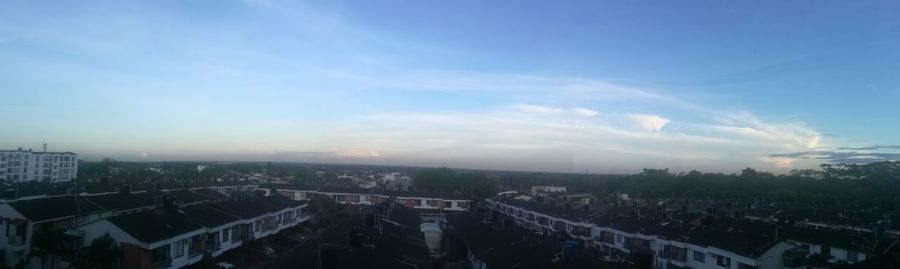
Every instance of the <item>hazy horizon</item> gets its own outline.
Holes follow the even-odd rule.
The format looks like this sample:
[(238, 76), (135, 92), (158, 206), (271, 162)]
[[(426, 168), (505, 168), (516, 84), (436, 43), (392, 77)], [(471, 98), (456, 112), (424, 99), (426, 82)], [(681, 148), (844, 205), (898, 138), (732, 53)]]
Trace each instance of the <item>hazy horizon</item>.
[(199, 160), (345, 163), (551, 172), (632, 174), (643, 168), (669, 168), (674, 171), (736, 172), (745, 167), (777, 172), (817, 167), (821, 163), (859, 163), (900, 159), (899, 107), (900, 17), (895, 16), (900, 4), (890, 2), (786, 3), (781, 1), (731, 2), (666, 2), (654, 4), (583, 2), (577, 3), (452, 1), (438, 3), (386, 1), (310, 3), (252, 0), (231, 2), (89, 2), (9, 1), (0, 6), (0, 149), (37, 148), (46, 141), (51, 151), (72, 151), (90, 159), (109, 157), (126, 161)]

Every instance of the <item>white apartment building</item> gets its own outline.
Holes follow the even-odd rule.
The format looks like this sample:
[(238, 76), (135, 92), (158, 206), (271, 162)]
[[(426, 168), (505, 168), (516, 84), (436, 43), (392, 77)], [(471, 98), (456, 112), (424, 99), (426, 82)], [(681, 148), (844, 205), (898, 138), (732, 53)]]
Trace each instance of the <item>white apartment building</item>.
[(14, 150), (0, 150), (0, 180), (7, 182), (43, 181), (54, 182), (66, 182), (71, 181), (76, 178), (77, 172), (77, 154), (70, 152), (49, 152), (43, 151), (39, 152), (20, 149)]

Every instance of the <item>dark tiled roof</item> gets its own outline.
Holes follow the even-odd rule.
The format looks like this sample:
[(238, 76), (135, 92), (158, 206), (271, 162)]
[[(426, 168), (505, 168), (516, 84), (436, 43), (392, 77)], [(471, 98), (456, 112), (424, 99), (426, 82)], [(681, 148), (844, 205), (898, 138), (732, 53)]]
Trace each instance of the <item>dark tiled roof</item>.
[(707, 247), (712, 247), (729, 251), (745, 257), (754, 258), (759, 257), (777, 243), (775, 236), (775, 226), (764, 223), (738, 220), (717, 220), (698, 227), (690, 227), (683, 224), (671, 223), (665, 227), (655, 227), (651, 233), (668, 236), (666, 239), (685, 242), (696, 245)]
[(359, 188), (337, 187), (331, 186), (323, 187), (318, 190), (318, 192), (331, 193), (341, 193), (364, 194), (379, 194), (383, 193), (379, 190), (374, 188), (369, 189)]
[(126, 210), (157, 205), (156, 204), (158, 195), (151, 193), (142, 192), (138, 193), (118, 193), (98, 195), (82, 196), (96, 205), (106, 210)]
[(29, 199), (16, 201), (8, 204), (31, 221), (36, 222), (74, 216), (76, 213), (81, 214), (87, 214), (99, 212), (100, 209), (95, 205), (84, 198), (80, 196), (76, 200), (75, 196), (70, 195), (62, 196), (33, 199)]
[(195, 231), (204, 228), (185, 214), (173, 209), (158, 209), (156, 210), (117, 216), (107, 219), (112, 223), (133, 237), (145, 243), (152, 243)]
[(462, 241), (468, 249), (472, 251), (477, 258), (485, 262), (489, 268), (621, 268), (617, 264), (605, 263), (595, 259), (596, 256), (589, 253), (583, 249), (575, 249), (572, 253), (568, 262), (564, 264), (555, 264), (551, 261), (561, 248), (562, 242), (550, 237), (534, 234), (509, 225), (504, 229), (499, 229), (483, 223), (481, 219), (467, 212), (461, 212), (447, 215), (448, 224), (451, 228), (446, 231), (454, 238)]
[(810, 229), (794, 227), (783, 230), (782, 237), (786, 239), (793, 240), (806, 243), (823, 245), (833, 247), (869, 254), (880, 254), (892, 246), (898, 240), (890, 237), (876, 238), (873, 232), (858, 233), (834, 230), (820, 229)]
[(170, 195), (178, 201), (182, 203), (188, 204), (200, 202), (219, 200), (223, 198), (219, 197), (213, 197), (199, 192), (187, 190), (180, 190), (166, 191), (165, 194)]
[(203, 204), (189, 206), (178, 209), (182, 212), (191, 217), (191, 218), (205, 227), (210, 228), (218, 227), (226, 224), (241, 220), (241, 218), (233, 214), (224, 211), (214, 206)]
[(267, 183), (263, 183), (258, 186), (259, 188), (268, 189), (290, 190), (294, 190), (313, 191), (317, 190), (317, 187), (313, 186), (304, 185), (296, 184), (281, 184)]
[(215, 204), (209, 205), (228, 213), (233, 214), (245, 219), (251, 219), (265, 214), (279, 211), (291, 207), (296, 207), (305, 204), (305, 202), (296, 201), (279, 195), (273, 195), (269, 196), (243, 200), (230, 200)]
[(524, 201), (511, 198), (501, 197), (496, 197), (492, 200), (511, 206), (522, 208), (558, 218), (562, 218), (571, 221), (590, 220), (593, 216), (591, 213), (586, 211), (581, 208), (577, 209), (572, 208), (568, 209), (561, 206), (557, 206), (541, 203), (534, 201)]
[(411, 197), (432, 198), (436, 198), (456, 200), (470, 200), (470, 198), (464, 195), (459, 194), (443, 193), (439, 193), (419, 191), (385, 191), (385, 194), (394, 197)]
[(224, 200), (229, 198), (229, 196), (218, 192), (208, 188), (202, 188), (198, 189), (193, 189), (192, 191), (197, 193), (203, 195), (210, 197), (216, 200)]

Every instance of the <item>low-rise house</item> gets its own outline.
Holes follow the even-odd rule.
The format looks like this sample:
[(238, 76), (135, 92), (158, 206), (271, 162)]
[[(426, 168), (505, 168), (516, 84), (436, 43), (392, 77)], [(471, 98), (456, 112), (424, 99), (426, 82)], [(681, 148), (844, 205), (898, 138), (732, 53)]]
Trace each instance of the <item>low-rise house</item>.
[[(212, 256), (217, 256), (224, 252), (241, 246), (245, 237), (244, 222), (240, 217), (226, 212), (212, 205), (202, 204), (180, 208), (180, 211), (186, 214), (206, 229), (203, 239), (205, 246), (205, 250), (211, 252)], [(190, 253), (198, 256), (201, 253)]]
[(0, 204), (0, 223), (5, 231), (0, 238), (0, 248), (5, 251), (5, 262), (7, 266), (11, 266), (26, 258), (35, 246), (32, 242), (38, 242), (40, 237), (60, 230), (64, 231), (101, 218), (101, 208), (82, 196), (66, 195), (62, 196), (20, 200), (14, 202)]
[[(41, 236), (50, 236), (54, 233), (63, 232), (68, 236), (77, 237), (81, 236), (80, 232), (74, 229), (86, 224), (110, 217), (147, 211), (157, 208), (168, 198), (174, 203), (183, 205), (207, 203), (222, 200), (225, 196), (208, 189), (178, 190), (158, 192), (152, 191), (129, 192), (126, 188), (120, 191), (100, 194), (50, 196), (27, 199), (20, 199), (0, 204), (0, 224), (6, 227), (5, 231), (0, 238), (0, 247), (5, 253), (5, 262), (7, 266), (11, 266), (28, 257), (32, 251), (41, 247), (35, 246), (32, 242), (40, 242)], [(40, 261), (28, 261), (37, 265)]]
[(302, 211), (306, 206), (305, 202), (293, 200), (279, 195), (271, 195), (262, 197), (240, 200), (231, 200), (209, 205), (225, 212), (240, 217), (243, 225), (240, 227), (241, 235), (250, 240), (260, 238), (277, 233), (286, 228), (291, 227), (308, 220), (309, 216)]
[(530, 189), (530, 194), (533, 195), (537, 195), (541, 193), (563, 193), (567, 192), (567, 187), (565, 186), (532, 186)]
[(155, 210), (112, 217), (85, 225), (78, 229), (84, 233), (83, 239), (85, 244), (90, 244), (94, 239), (107, 235), (114, 239), (122, 253), (120, 268), (150, 269), (165, 268), (179, 268), (200, 261), (202, 257), (205, 228), (189, 216), (175, 208), (161, 208)]
[(316, 189), (304, 186), (284, 184), (265, 184), (259, 186), (258, 190), (268, 193), (274, 192), (280, 195), (297, 200), (303, 200), (307, 199), (312, 195), (323, 195), (334, 199), (337, 203), (349, 205), (371, 205), (378, 204), (393, 199), (399, 204), (412, 208), (424, 210), (463, 211), (468, 209), (472, 200), (460, 195), (442, 194), (428, 192), (406, 191), (384, 191), (376, 189), (351, 188), (339, 187), (324, 187)]
[(119, 268), (153, 269), (162, 268), (180, 268), (200, 261), (206, 252), (214, 257), (240, 246), (245, 242), (265, 237), (297, 225), (309, 219), (303, 212), (306, 203), (275, 195), (238, 200), (230, 200), (218, 203), (208, 203), (179, 207), (172, 201), (167, 201), (166, 206), (149, 211), (116, 216), (91, 223), (78, 228), (83, 245), (89, 245), (94, 239), (107, 235), (112, 237), (123, 253)]
[(605, 259), (634, 263), (650, 261), (654, 268), (794, 268), (806, 264), (797, 262), (796, 248), (802, 248), (802, 260), (814, 254), (825, 257), (829, 263), (839, 262), (854, 263), (883, 253), (897, 242), (897, 238), (877, 237), (872, 233), (852, 234), (835, 230), (812, 230), (800, 227), (778, 228), (779, 226), (764, 222), (750, 221), (739, 218), (709, 221), (690, 213), (684, 218), (674, 217), (671, 212), (641, 211), (637, 208), (621, 212), (592, 213), (502, 197), (485, 200), (485, 207), (513, 219), (520, 226), (547, 233), (564, 232), (572, 238), (581, 240), (587, 247), (599, 247)]

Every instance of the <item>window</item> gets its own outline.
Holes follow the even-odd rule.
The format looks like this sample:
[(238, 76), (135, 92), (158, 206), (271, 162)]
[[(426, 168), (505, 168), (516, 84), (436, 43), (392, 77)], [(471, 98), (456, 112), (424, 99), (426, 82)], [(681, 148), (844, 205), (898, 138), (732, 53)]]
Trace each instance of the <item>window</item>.
[(151, 250), (151, 255), (153, 263), (159, 265), (159, 267), (168, 267), (170, 260), (170, 245), (165, 245)]
[(698, 262), (705, 263), (705, 259), (706, 253), (704, 252), (697, 251), (693, 251), (693, 259)]
[(730, 263), (731, 261), (729, 257), (721, 256), (722, 255), (711, 254), (714, 255), (716, 257), (716, 261), (717, 265), (724, 267), (730, 267)]
[(851, 262), (857, 262), (859, 258), (858, 256), (858, 252), (854, 251), (849, 251), (848, 249), (847, 253), (848, 261)]
[(226, 242), (229, 241), (230, 230), (232, 229), (228, 228), (224, 230), (222, 234), (222, 242)]
[(616, 242), (618, 243), (622, 243), (624, 241), (624, 237), (621, 235), (616, 235)]
[(180, 257), (184, 255), (184, 246), (188, 243), (188, 239), (184, 239), (177, 242), (173, 243), (173, 248), (172, 257), (175, 258)]
[(822, 246), (821, 249), (821, 254), (824, 255), (830, 256), (831, 254), (830, 247), (826, 246)]
[(437, 202), (439, 201), (435, 200), (428, 200), (427, 203), (428, 206), (433, 207), (437, 207)]
[(239, 240), (241, 231), (241, 226), (240, 225), (233, 227), (231, 230), (231, 236), (232, 242), (236, 242)]

